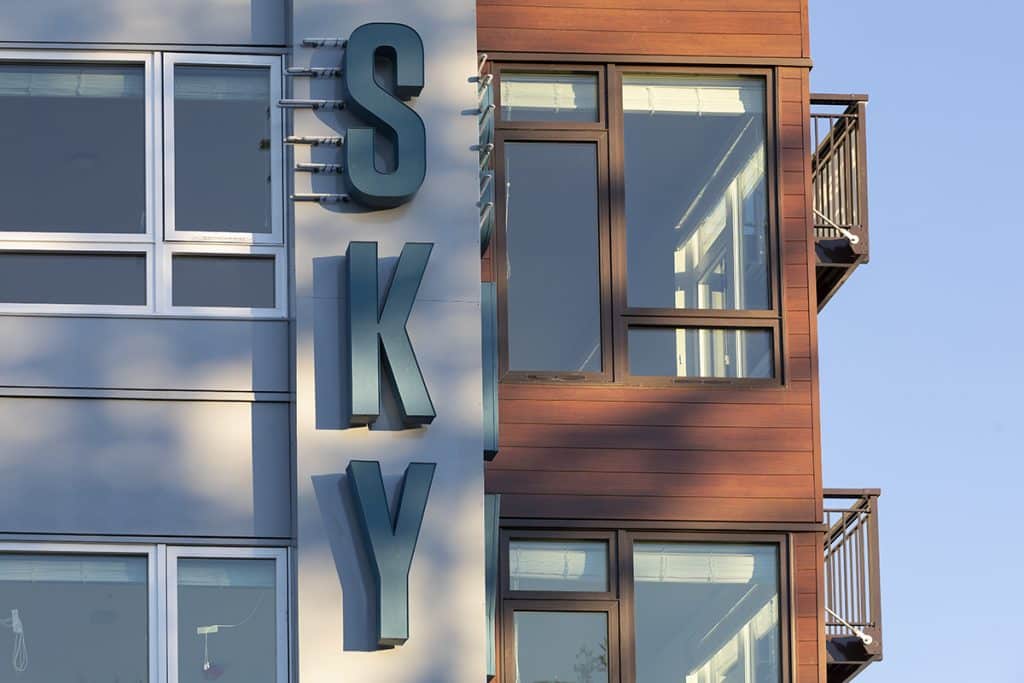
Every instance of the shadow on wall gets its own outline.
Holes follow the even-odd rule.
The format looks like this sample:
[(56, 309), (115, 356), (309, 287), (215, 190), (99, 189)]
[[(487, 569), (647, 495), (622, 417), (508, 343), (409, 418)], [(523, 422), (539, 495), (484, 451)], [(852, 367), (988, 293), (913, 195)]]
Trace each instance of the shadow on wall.
[(45, 3), (28, 0), (4, 0), (4, 17), (0, 22), (0, 40), (10, 41), (154, 44), (286, 45), (286, 1), (280, 0), (176, 0), (173, 4), (156, 0), (95, 0), (85, 3), (80, 0), (49, 0)]

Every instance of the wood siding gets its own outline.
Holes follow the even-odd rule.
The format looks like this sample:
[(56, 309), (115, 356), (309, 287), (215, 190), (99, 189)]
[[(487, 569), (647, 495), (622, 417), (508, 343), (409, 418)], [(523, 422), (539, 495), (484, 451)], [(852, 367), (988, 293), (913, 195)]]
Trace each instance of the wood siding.
[[(486, 468), (487, 492), (502, 494), (502, 516), (669, 521), (788, 523), (821, 522), (822, 514), (817, 394), (816, 329), (808, 202), (809, 162), (805, 146), (808, 111), (807, 71), (800, 68), (777, 69), (781, 277), (785, 384), (780, 387), (653, 387), (503, 383), (499, 389), (500, 453)], [(486, 254), (481, 267), (485, 281), (494, 277), (490, 258)]]
[(707, 57), (798, 59), (809, 57), (807, 33), (807, 0), (477, 0), (478, 48), (483, 51), (639, 55), (661, 55)]
[(793, 667), (796, 683), (812, 683), (816, 681), (826, 681), (826, 664), (823, 611), (824, 580), (823, 551), (824, 536), (820, 533), (793, 534), (792, 597), (795, 641), (793, 647), (795, 652)]

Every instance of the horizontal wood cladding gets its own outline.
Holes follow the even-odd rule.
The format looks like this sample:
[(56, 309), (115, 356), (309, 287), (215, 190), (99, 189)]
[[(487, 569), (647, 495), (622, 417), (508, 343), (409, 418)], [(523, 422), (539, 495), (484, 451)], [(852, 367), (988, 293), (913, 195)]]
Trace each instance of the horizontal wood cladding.
[(800, 533), (793, 535), (793, 600), (797, 608), (794, 616), (797, 683), (814, 683), (825, 680), (823, 611), (819, 606), (823, 585), (823, 533)]
[[(501, 513), (508, 518), (618, 520), (683, 523), (813, 523), (822, 521), (816, 351), (816, 314), (808, 193), (807, 106), (807, 69), (776, 69), (778, 128), (778, 262), (782, 324), (783, 382), (777, 386), (699, 384), (672, 386), (587, 385), (566, 383), (503, 382), (499, 389), (500, 451), (486, 467), (487, 492), (502, 494)], [(796, 652), (798, 681), (815, 681), (819, 671), (817, 585), (820, 580), (820, 536), (796, 535), (793, 551), (795, 566), (793, 595), (798, 639), (811, 644)], [(507, 15), (508, 8), (548, 10), (575, 7), (588, 22), (604, 16), (596, 10), (644, 11), (660, 4), (627, 0), (481, 0), (481, 25)], [(709, 12), (720, 16), (701, 19), (700, 27), (712, 28), (734, 13), (801, 13), (801, 3), (778, 0), (700, 2), (691, 0), (670, 3), (678, 13)], [(482, 261), (482, 280), (495, 277), (489, 254)], [(623, 29), (647, 20), (638, 14), (623, 19)], [(539, 29), (513, 28), (511, 34)], [(528, 18), (519, 18), (517, 26), (527, 26)]]
[(591, 54), (664, 55), (703, 57), (733, 57), (794, 59), (807, 57), (806, 0), (477, 0), (478, 44), (482, 51)]

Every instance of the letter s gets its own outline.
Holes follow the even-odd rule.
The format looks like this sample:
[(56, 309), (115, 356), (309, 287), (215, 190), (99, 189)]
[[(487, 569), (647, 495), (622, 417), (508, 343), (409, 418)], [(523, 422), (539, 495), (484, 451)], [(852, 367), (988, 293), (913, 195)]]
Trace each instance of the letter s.
[[(402, 102), (420, 93), (424, 84), (424, 48), (420, 36), (410, 27), (394, 23), (370, 23), (359, 27), (350, 35), (344, 55), (343, 74), (346, 92), (346, 107), (362, 119), (373, 124), (394, 143), (396, 170), (391, 173), (380, 173), (375, 166), (374, 128), (353, 128), (348, 131), (345, 142), (345, 164), (348, 192), (355, 201), (374, 208), (391, 208), (409, 201), (423, 183), (426, 170), (426, 145), (425, 126), (419, 115)], [(382, 52), (393, 59), (396, 90), (394, 95), (387, 92), (376, 82), (374, 72), (375, 55)]]

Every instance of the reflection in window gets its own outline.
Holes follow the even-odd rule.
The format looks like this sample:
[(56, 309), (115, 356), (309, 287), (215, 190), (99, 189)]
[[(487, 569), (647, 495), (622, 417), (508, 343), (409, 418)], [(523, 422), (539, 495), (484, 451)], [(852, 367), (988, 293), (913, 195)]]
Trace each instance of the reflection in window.
[(505, 144), (506, 222), (505, 226), (509, 370), (516, 371), (598, 372), (602, 370), (598, 230), (597, 149), (594, 143), (509, 142)]
[(515, 683), (609, 683), (608, 625), (607, 613), (602, 612), (559, 612), (515, 611), (514, 618)]
[(148, 633), (148, 569), (146, 557), (24, 554), (0, 555), (0, 646), (9, 656), (0, 659), (0, 681), (22, 681), (59, 682), (100, 681), (145, 682), (149, 680)]
[(222, 683), (275, 683), (277, 670), (276, 581), (275, 561), (271, 559), (178, 559), (178, 683), (203, 683), (215, 679)]
[(770, 308), (768, 261), (768, 222), (765, 150), (765, 87), (763, 79), (661, 75), (624, 75), (623, 90), (628, 281), (628, 306), (641, 308), (750, 310)]
[(270, 68), (265, 67), (201, 66), (177, 65), (174, 72), (175, 227), (179, 230), (272, 233), (271, 198)]
[(631, 376), (711, 378), (745, 378), (768, 379), (774, 376), (774, 360), (772, 334), (770, 330), (748, 329), (643, 327), (630, 327), (628, 334), (629, 366)]
[(668, 680), (689, 683), (777, 683), (781, 682), (778, 559), (776, 546), (640, 542), (634, 546), (634, 562), (637, 683), (663, 683)]
[(597, 76), (593, 74), (552, 73), (519, 73), (502, 71), (500, 79), (501, 118), (506, 121), (557, 121), (598, 122)]
[(509, 567), (510, 591), (544, 591), (603, 592), (608, 590), (608, 543), (601, 541), (570, 541), (548, 540), (532, 541), (514, 540), (509, 542)]
[(0, 231), (139, 234), (146, 232), (146, 195), (145, 82), (143, 65), (52, 63), (0, 63), (0, 178)]

